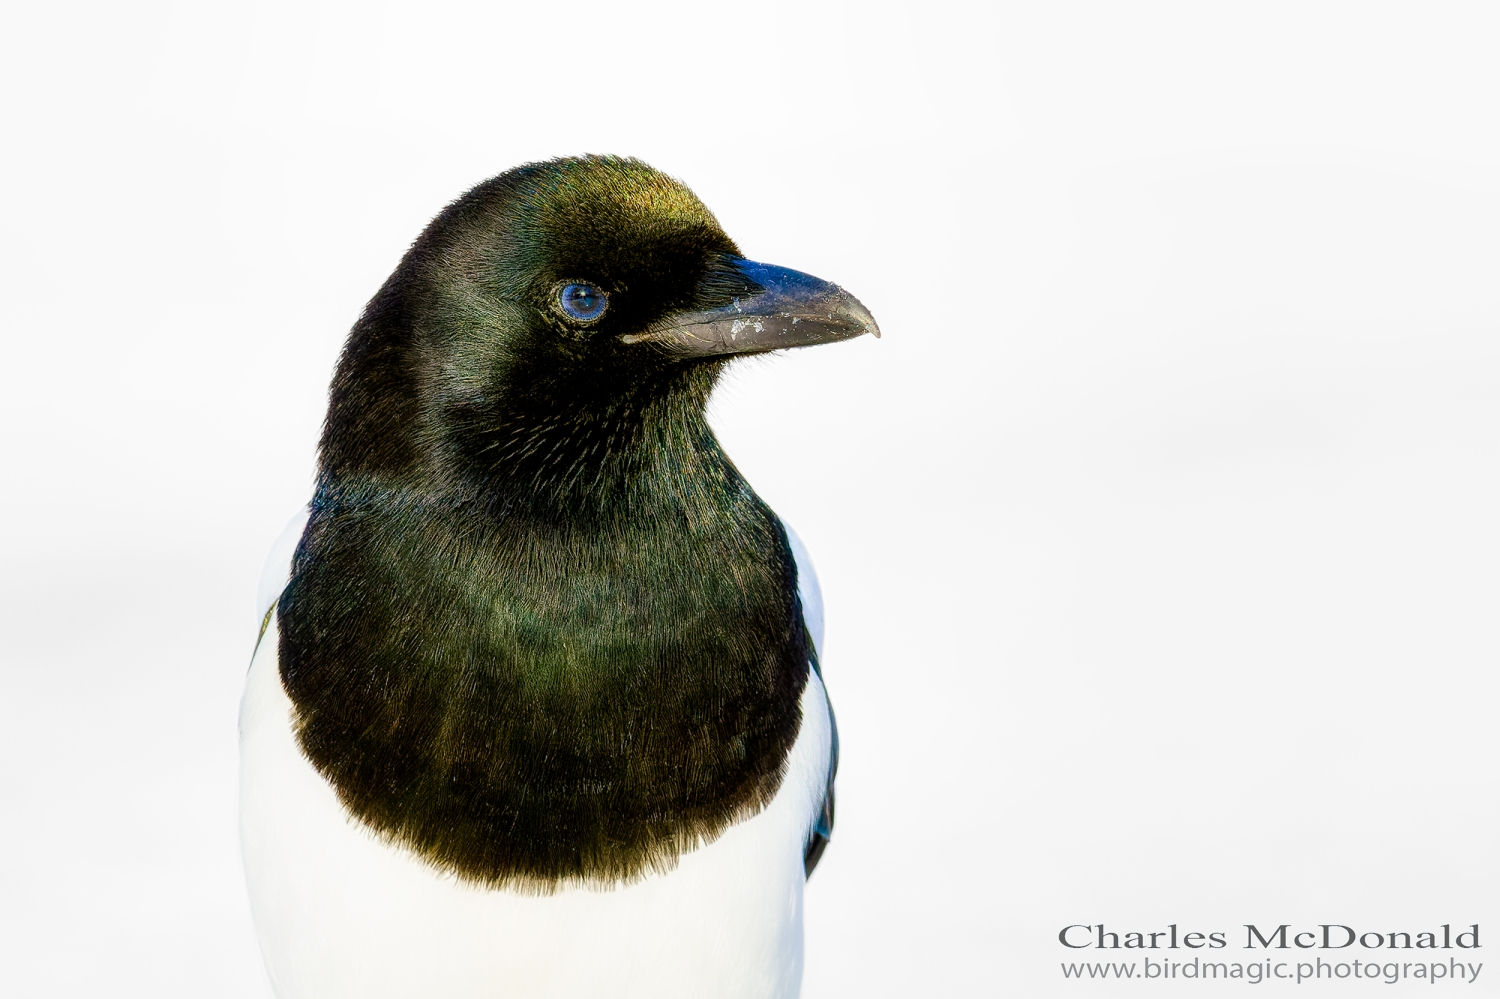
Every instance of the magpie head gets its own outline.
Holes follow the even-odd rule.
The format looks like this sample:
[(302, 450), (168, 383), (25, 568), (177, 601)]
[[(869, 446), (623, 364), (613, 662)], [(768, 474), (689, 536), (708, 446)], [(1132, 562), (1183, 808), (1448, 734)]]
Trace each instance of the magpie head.
[(363, 472), (386, 476), (528, 480), (535, 486), (555, 485), (565, 473), (599, 482), (605, 464), (627, 471), (631, 452), (683, 438), (647, 432), (697, 421), (724, 361), (739, 355), (880, 333), (864, 306), (837, 286), (795, 271), (746, 260), (703, 203), (681, 183), (636, 160), (589, 156), (522, 166), (479, 185), (443, 211), (421, 235), (355, 326), (336, 372), (322, 446), (324, 478)]

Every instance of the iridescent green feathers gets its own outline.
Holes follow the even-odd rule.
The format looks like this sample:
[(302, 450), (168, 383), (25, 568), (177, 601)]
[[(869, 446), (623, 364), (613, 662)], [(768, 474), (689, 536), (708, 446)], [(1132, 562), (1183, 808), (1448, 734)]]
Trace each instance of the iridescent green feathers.
[[(636, 161), (589, 158), (526, 166), (489, 181), (454, 203), (424, 232), (354, 328), (334, 380), (313, 511), (279, 609), (283, 682), (295, 706), (300, 746), (353, 813), (384, 835), (469, 880), (546, 891), (564, 883), (625, 880), (662, 867), (773, 797), (800, 723), (798, 706), (810, 656), (785, 532), (722, 452), (702, 414), (721, 360), (682, 362), (620, 340), (680, 310), (718, 307), (734, 289), (723, 262), (738, 251), (688, 189)], [(588, 330), (572, 326), (552, 305), (558, 283), (580, 279), (609, 290), (610, 310)]]

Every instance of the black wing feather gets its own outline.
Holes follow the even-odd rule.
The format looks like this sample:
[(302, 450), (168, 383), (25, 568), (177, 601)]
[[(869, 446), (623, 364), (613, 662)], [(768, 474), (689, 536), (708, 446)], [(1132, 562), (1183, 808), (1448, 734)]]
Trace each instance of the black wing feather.
[[(805, 848), (804, 861), (806, 875), (811, 876), (831, 838), (835, 814), (835, 781), (839, 758), (839, 740), (835, 714), (827, 697), (825, 684), (825, 701), (828, 705), (831, 740), (827, 786), (820, 812)], [(815, 652), (811, 664), (821, 683), (822, 676)]]

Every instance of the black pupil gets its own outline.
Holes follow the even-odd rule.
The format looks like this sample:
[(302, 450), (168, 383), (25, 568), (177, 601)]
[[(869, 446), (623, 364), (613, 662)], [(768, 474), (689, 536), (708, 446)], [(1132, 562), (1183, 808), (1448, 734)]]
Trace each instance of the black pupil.
[(583, 284), (575, 284), (565, 287), (563, 294), (563, 303), (566, 311), (575, 318), (586, 319), (595, 317), (602, 311), (603, 301), (602, 293), (594, 286)]

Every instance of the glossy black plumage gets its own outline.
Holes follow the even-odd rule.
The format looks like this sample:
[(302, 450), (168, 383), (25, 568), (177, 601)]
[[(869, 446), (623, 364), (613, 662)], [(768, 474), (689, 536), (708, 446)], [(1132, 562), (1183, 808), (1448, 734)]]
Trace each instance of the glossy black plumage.
[[(481, 185), (444, 211), (421, 236), (354, 327), (334, 379), (312, 514), (279, 605), (282, 681), (296, 709), (300, 746), (357, 817), (436, 864), (472, 881), (546, 891), (566, 882), (626, 880), (660, 867), (771, 799), (800, 723), (798, 702), (813, 654), (798, 602), (795, 571), (784, 530), (719, 448), (702, 412), (724, 358), (676, 356), (635, 339), (681, 315), (717, 310), (761, 290), (736, 264), (740, 253), (688, 189), (636, 161), (586, 157), (522, 167)], [(608, 292), (609, 308), (598, 321), (580, 326), (554, 306), (559, 285), (587, 280)], [(809, 870), (827, 836), (809, 846)]]

